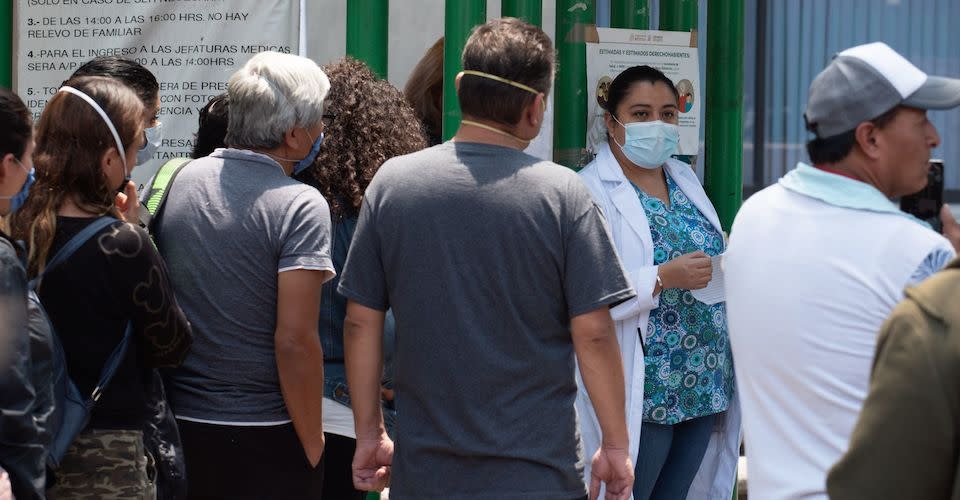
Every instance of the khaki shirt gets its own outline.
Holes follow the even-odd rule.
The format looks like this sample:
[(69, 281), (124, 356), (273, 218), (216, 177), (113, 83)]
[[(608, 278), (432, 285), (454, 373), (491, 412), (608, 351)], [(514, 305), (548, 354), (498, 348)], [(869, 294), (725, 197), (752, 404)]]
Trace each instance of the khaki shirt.
[(960, 259), (956, 259), (944, 270), (917, 286), (906, 291), (906, 297), (894, 310), (880, 332), (869, 392), (851, 439), (850, 448), (830, 472), (826, 483), (832, 500), (903, 498), (960, 500), (960, 361)]

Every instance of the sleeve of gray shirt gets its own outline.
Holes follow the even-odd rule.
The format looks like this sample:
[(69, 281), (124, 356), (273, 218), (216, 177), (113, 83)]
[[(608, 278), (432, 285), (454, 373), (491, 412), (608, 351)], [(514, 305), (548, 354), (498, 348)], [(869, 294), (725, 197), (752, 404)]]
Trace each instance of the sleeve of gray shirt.
[(635, 295), (618, 256), (601, 210), (594, 202), (587, 189), (579, 179), (575, 179), (569, 192), (568, 200), (572, 205), (573, 213), (579, 214), (564, 233), (564, 268), (563, 285), (570, 317), (586, 313), (603, 306), (623, 301)]
[(339, 283), (338, 291), (347, 298), (368, 307), (385, 312), (389, 306), (385, 276), (381, 256), (381, 246), (374, 219), (375, 215), (369, 201), (373, 194), (369, 188), (361, 206), (357, 225)]
[(300, 269), (311, 270), (329, 271), (327, 279), (333, 278), (335, 271), (331, 257), (331, 228), (329, 208), (320, 193), (309, 187), (297, 195), (287, 209), (281, 229), (280, 250), (278, 272)]

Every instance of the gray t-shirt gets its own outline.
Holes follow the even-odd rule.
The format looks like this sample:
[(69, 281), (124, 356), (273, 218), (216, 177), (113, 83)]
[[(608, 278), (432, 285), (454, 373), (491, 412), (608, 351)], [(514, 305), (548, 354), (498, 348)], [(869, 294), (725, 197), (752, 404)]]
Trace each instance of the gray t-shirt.
[(339, 287), (340, 293), (365, 306), (381, 310), (392, 306), (396, 321), (395, 385), (398, 417), (390, 496), (397, 499), (574, 499), (585, 494), (574, 404), (576, 389), (570, 318), (633, 296), (599, 209), (575, 172), (512, 149), (484, 144), (450, 142), (384, 163), (366, 192), (358, 224)]
[(334, 271), (330, 257), (330, 215), (326, 202), (317, 190), (288, 177), (277, 163), (261, 154), (232, 149), (222, 149), (186, 165), (173, 181), (157, 230), (158, 247), (167, 264), (179, 304), (192, 325), (194, 337), (193, 348), (181, 367), (173, 371), (168, 391), (177, 417), (204, 421), (243, 423), (278, 423), (289, 420), (280, 388), (274, 346), (277, 309), (278, 275), (282, 271), (299, 269)]

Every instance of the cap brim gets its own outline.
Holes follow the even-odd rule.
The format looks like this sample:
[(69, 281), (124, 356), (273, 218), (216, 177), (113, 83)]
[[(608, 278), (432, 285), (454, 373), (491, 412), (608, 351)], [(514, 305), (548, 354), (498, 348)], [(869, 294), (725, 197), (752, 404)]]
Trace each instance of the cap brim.
[(926, 82), (915, 92), (902, 101), (902, 105), (923, 109), (948, 109), (960, 106), (960, 79), (956, 79), (933, 76), (928, 76)]

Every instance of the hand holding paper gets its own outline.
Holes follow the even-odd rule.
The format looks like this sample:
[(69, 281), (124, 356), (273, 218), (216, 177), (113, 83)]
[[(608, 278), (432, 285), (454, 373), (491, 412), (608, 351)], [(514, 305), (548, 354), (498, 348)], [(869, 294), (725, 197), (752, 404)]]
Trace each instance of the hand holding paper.
[(722, 266), (722, 262), (723, 254), (711, 257), (712, 273), (710, 280), (706, 287), (695, 290), (691, 290), (692, 295), (698, 300), (706, 304), (711, 305), (725, 301), (724, 290), (724, 276)]

